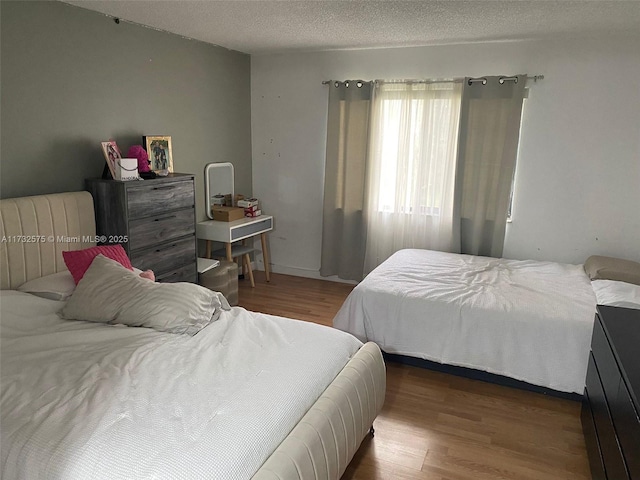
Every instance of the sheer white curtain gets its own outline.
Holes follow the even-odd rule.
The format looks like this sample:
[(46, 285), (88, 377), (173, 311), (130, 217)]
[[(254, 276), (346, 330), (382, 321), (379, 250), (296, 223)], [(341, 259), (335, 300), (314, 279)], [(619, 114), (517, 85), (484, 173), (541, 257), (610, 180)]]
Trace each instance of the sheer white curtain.
[(371, 115), (369, 155), (367, 169), (367, 199), (365, 212), (367, 228), (364, 275), (369, 272), (396, 251), (403, 248), (422, 248), (451, 251), (454, 246), (452, 228), (457, 145), (462, 84), (450, 82), (418, 83), (377, 82), (375, 86)]

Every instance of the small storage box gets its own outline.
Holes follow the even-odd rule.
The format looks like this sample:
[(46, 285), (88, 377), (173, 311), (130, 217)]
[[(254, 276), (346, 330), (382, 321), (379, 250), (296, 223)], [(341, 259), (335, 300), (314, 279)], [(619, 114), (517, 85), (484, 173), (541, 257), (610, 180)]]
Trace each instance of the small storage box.
[(221, 261), (219, 266), (211, 269), (199, 275), (199, 284), (213, 291), (221, 292), (226, 298), (230, 305), (234, 306), (238, 304), (238, 266), (235, 262), (225, 261)]
[(230, 222), (244, 218), (244, 209), (236, 207), (230, 207), (214, 205), (211, 209), (212, 210), (213, 220), (219, 221)]

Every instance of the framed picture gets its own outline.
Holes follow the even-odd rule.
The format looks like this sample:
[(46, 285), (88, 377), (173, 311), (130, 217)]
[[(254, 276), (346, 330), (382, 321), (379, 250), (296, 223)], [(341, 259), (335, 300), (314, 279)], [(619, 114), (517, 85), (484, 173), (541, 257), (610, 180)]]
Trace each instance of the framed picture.
[(149, 159), (151, 170), (160, 174), (173, 172), (172, 145), (170, 136), (144, 136), (143, 140)]
[(121, 158), (121, 154), (119, 148), (114, 140), (110, 140), (105, 142), (101, 142), (103, 153), (112, 178), (116, 179), (116, 167), (117, 163)]

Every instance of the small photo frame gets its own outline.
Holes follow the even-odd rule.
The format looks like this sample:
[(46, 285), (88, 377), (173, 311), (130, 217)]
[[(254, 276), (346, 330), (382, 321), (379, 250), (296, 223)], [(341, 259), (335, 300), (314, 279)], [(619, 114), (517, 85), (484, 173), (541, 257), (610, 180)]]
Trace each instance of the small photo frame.
[(173, 173), (172, 145), (171, 140), (171, 136), (144, 136), (143, 140), (148, 156), (151, 170), (158, 174)]
[(105, 142), (101, 142), (103, 153), (112, 178), (116, 179), (116, 167), (118, 162), (121, 158), (121, 154), (119, 148), (114, 140), (110, 140)]

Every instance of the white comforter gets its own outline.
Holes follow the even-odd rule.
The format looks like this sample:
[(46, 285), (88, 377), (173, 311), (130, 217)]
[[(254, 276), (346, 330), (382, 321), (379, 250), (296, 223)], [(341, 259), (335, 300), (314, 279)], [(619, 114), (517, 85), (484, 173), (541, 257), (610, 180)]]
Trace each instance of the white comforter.
[(118, 327), (59, 319), (55, 313), (63, 304), (12, 291), (1, 295), (1, 412), (2, 462), (0, 475), (4, 480), (21, 479), (249, 479), (310, 407), (362, 344), (343, 332), (308, 323), (232, 309), (193, 337), (158, 332), (144, 328)]
[(565, 392), (583, 393), (596, 301), (589, 279), (581, 266), (547, 262), (507, 260), (422, 250), (403, 250), (396, 253), (367, 276), (352, 292), (334, 320), (334, 326), (353, 334), (363, 341), (374, 341), (386, 352), (421, 358), (443, 363), (479, 369)]

